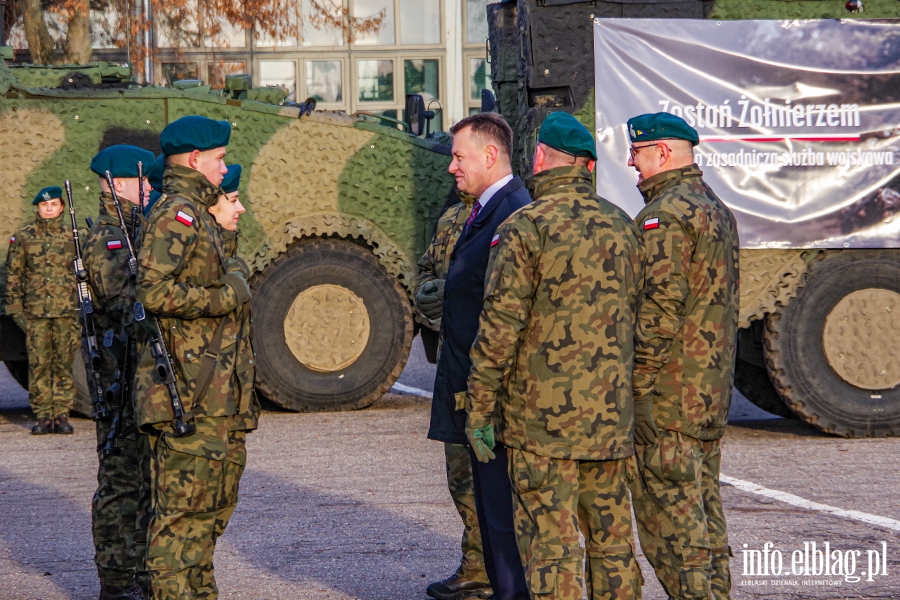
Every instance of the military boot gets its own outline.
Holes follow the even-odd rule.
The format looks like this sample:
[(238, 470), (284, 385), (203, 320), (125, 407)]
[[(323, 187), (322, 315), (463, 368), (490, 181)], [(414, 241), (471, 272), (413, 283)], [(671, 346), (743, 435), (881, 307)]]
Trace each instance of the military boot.
[(53, 427), (53, 432), (59, 434), (70, 434), (74, 433), (74, 428), (69, 422), (67, 416), (59, 416), (54, 420)]
[(132, 584), (128, 586), (113, 586), (101, 583), (101, 588), (99, 600), (144, 600), (150, 597), (145, 595), (141, 587), (136, 584)]
[(31, 431), (32, 435), (44, 435), (50, 433), (52, 429), (52, 421), (48, 418), (39, 418), (37, 422), (33, 427)]
[(426, 588), (426, 594), (430, 597), (439, 600), (461, 600), (469, 598), (489, 598), (493, 593), (490, 584), (486, 582), (480, 582), (469, 578), (464, 574), (458, 571), (452, 575), (441, 581), (432, 583)]

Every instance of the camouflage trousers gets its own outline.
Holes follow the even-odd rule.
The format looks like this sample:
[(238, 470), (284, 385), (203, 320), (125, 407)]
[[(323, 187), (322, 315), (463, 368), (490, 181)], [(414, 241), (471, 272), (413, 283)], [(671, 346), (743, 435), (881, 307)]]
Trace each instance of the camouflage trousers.
[[(137, 430), (133, 411), (128, 409), (122, 416), (117, 445), (122, 454), (111, 456), (99, 453), (98, 486), (92, 501), (92, 530), (95, 549), (95, 562), (101, 582), (111, 586), (127, 586), (136, 582), (144, 589), (149, 589), (149, 580), (146, 565), (147, 534), (151, 516), (150, 471), (150, 446), (148, 436)], [(97, 422), (98, 448), (104, 448), (112, 425), (112, 420)]]
[(246, 462), (246, 431), (229, 431), (232, 418), (196, 418), (197, 431), (188, 437), (174, 438), (168, 425), (155, 430), (150, 434), (153, 512), (149, 533), (147, 563), (154, 600), (213, 599), (219, 597), (213, 567), (213, 555), (217, 539), (223, 534), (237, 503), (239, 482)]
[(29, 363), (29, 400), (31, 407), (37, 418), (54, 418), (58, 416), (67, 416), (74, 405), (76, 392), (73, 377), (73, 365), (80, 339), (80, 329), (77, 319), (73, 317), (27, 319), (26, 341)]
[[(542, 457), (523, 450), (509, 448), (509, 473), (515, 495), (516, 529), (520, 553), (526, 569), (526, 579), (533, 597), (548, 600), (581, 600), (585, 584), (589, 600), (613, 599), (618, 600), (640, 599), (643, 580), (634, 552), (631, 507), (627, 478), (627, 459), (603, 461), (578, 461)], [(581, 546), (579, 533), (584, 535), (585, 547)]]
[(487, 582), (481, 538), (477, 517), (474, 494), (472, 470), (468, 449), (464, 445), (444, 443), (448, 488), (456, 508), (463, 522), (464, 528), (461, 541), (462, 559), (457, 573), (474, 581)]
[(644, 553), (655, 570), (657, 577), (672, 599), (726, 599), (730, 597), (731, 582), (729, 561), (730, 551), (720, 494), (719, 479), (721, 456), (719, 441), (702, 441), (674, 431), (661, 430), (658, 442), (649, 446), (637, 445), (636, 475), (633, 479), (632, 494), (640, 541)]

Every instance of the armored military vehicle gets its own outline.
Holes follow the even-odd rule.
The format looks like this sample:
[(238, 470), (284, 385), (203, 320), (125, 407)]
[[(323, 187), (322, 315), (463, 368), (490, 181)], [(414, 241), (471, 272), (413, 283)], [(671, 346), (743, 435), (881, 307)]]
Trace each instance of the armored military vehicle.
[[(900, 365), (896, 342), (899, 325), (892, 313), (900, 307), (900, 254), (895, 240), (883, 240), (885, 248), (843, 249), (851, 244), (742, 249), (741, 256), (741, 307), (736, 386), (750, 401), (770, 412), (807, 421), (825, 432), (848, 437), (900, 436)], [(840, 0), (786, 2), (779, 0), (660, 0), (654, 1), (520, 0), (489, 5), (488, 12), (491, 73), (499, 110), (516, 131), (515, 158), (520, 175), (528, 175), (538, 128), (549, 111), (564, 110), (573, 114), (591, 130), (600, 132), (600, 125), (595, 126), (595, 90), (594, 19), (619, 18), (740, 20), (745, 19), (782, 19), (784, 29), (801, 19), (900, 18), (900, 3), (883, 1), (847, 2)], [(842, 225), (852, 230), (858, 221), (892, 220), (895, 192), (883, 190), (864, 206), (848, 205)], [(609, 61), (635, 61), (625, 49)], [(818, 52), (823, 52), (830, 42), (820, 39)], [(679, 43), (676, 35), (663, 36), (672, 44)], [(893, 91), (880, 91), (886, 103)], [(625, 161), (624, 152), (614, 160)]]
[[(99, 186), (88, 166), (92, 155), (111, 144), (129, 143), (160, 153), (158, 134), (170, 122), (188, 114), (228, 120), (234, 129), (226, 160), (245, 167), (240, 189), (247, 211), (240, 224), (240, 252), (252, 266), (254, 332), (259, 392), (284, 408), (301, 411), (339, 410), (366, 407), (391, 387), (406, 363), (417, 325), (411, 308), (417, 261), (429, 241), (453, 180), (447, 172), (450, 148), (366, 117), (312, 110), (312, 104), (271, 104), (273, 89), (251, 90), (247, 78), (233, 77), (223, 90), (188, 84), (179, 89), (135, 85), (128, 67), (100, 63), (86, 66), (7, 65), (0, 61), (0, 183), (4, 205), (0, 215), (0, 264), (5, 264), (9, 236), (34, 214), (30, 200), (37, 189), (71, 180), (80, 221), (97, 215)], [(0, 356), (20, 382), (28, 377), (22, 332), (4, 315), (0, 320)]]

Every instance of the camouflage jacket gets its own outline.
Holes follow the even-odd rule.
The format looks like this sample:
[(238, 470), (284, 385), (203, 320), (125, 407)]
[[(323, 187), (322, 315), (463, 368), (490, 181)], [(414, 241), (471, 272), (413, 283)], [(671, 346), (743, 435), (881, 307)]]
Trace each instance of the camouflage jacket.
[(498, 229), (499, 239), (492, 256), (478, 336), (471, 352), (473, 365), (466, 398), (470, 426), (479, 427), (489, 424), (499, 399), (501, 427), (499, 437), (506, 445), (549, 457), (578, 460), (610, 460), (633, 455), (633, 406), (631, 388), (634, 325), (641, 282), (641, 251), (636, 229), (628, 214), (595, 194), (589, 170), (579, 167), (562, 167), (539, 173), (533, 180), (535, 195), (533, 202), (514, 213)]
[(11, 316), (22, 312), (28, 318), (42, 318), (75, 317), (78, 303), (73, 265), (75, 258), (75, 248), (71, 231), (65, 222), (65, 209), (62, 215), (53, 219), (46, 219), (36, 216), (34, 222), (18, 230), (11, 239), (7, 259), (6, 313)]
[[(127, 264), (129, 256), (127, 245), (113, 203), (111, 194), (101, 193), (99, 215), (91, 229), (83, 248), (84, 261), (92, 291), (96, 332), (100, 343), (107, 331), (112, 330), (119, 334), (124, 326), (133, 340), (136, 332), (130, 325), (133, 321), (133, 307), (135, 300), (135, 284), (129, 277)], [(117, 361), (123, 356), (115, 357), (104, 347), (102, 351), (103, 360), (102, 373), (104, 387), (112, 385)], [(130, 203), (122, 206), (126, 227), (131, 228)], [(132, 361), (129, 373), (134, 373), (136, 366)], [(143, 220), (138, 216), (138, 228)]]
[[(449, 267), (450, 258), (452, 251), (464, 228), (465, 223), (471, 211), (471, 202), (467, 203), (463, 201), (455, 204), (446, 210), (439, 220), (431, 244), (418, 262), (418, 275), (416, 289), (417, 294), (426, 283), (436, 279), (443, 279)], [(440, 319), (432, 321), (420, 314), (422, 321), (429, 324), (430, 328), (436, 331), (440, 330)]]
[(654, 418), (659, 426), (702, 440), (718, 439), (723, 435), (731, 402), (739, 305), (739, 241), (735, 217), (702, 179), (702, 173), (695, 165), (661, 173), (642, 182), (638, 186), (647, 203), (636, 219), (645, 250), (644, 276), (645, 280), (636, 338), (634, 390), (636, 400), (651, 394)]
[[(236, 239), (223, 241), (219, 227), (207, 210), (222, 192), (197, 171), (182, 166), (169, 166), (165, 172), (163, 194), (148, 216), (144, 228), (139, 256), (139, 273), (136, 287), (137, 299), (143, 303), (145, 310), (158, 316), (174, 366), (178, 390), (186, 411), (195, 417), (233, 417), (234, 429), (254, 429), (257, 423), (259, 406), (252, 391), (255, 363), (250, 342), (249, 306), (240, 306), (232, 289), (217, 282), (224, 274), (219, 252), (235, 252)], [(172, 417), (171, 401), (165, 387), (153, 368), (155, 362), (147, 345), (142, 350), (135, 384), (138, 419), (140, 426), (170, 421)], [(201, 399), (194, 396), (203, 358), (220, 323), (224, 328), (218, 359), (209, 388)]]

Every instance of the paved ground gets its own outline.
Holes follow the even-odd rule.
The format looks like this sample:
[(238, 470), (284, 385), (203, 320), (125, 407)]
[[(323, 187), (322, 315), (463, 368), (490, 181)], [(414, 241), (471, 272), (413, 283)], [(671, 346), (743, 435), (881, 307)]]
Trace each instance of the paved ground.
[[(424, 438), (428, 423), (429, 399), (407, 394), (388, 394), (371, 408), (353, 413), (303, 414), (274, 411), (265, 413), (259, 431), (250, 437), (248, 466), (237, 511), (215, 557), (222, 598), (297, 599), (422, 600), (425, 583), (445, 576), (456, 567), (460, 526), (446, 490), (441, 446)], [(0, 599), (95, 599), (98, 589), (93, 568), (89, 510), (96, 466), (91, 422), (76, 418), (74, 436), (31, 437), (26, 394), (3, 371), (0, 382)], [(790, 504), (728, 485), (723, 488), (733, 549), (734, 598), (900, 598), (900, 537), (890, 521), (875, 525)], [(800, 423), (771, 417), (738, 398), (724, 442), (723, 474), (829, 506), (900, 521), (900, 477), (894, 463), (900, 440), (844, 440), (825, 436)], [(791, 569), (791, 553), (812, 542), (841, 552), (841, 564), (853, 568), (855, 576), (771, 575), (744, 574), (744, 550), (762, 550), (768, 541), (781, 553), (783, 568)], [(400, 383), (430, 391), (434, 371), (417, 346)], [(851, 581), (868, 569), (867, 550), (879, 550), (887, 543), (887, 575)], [(644, 598), (657, 599), (665, 597), (643, 561), (647, 582)]]

